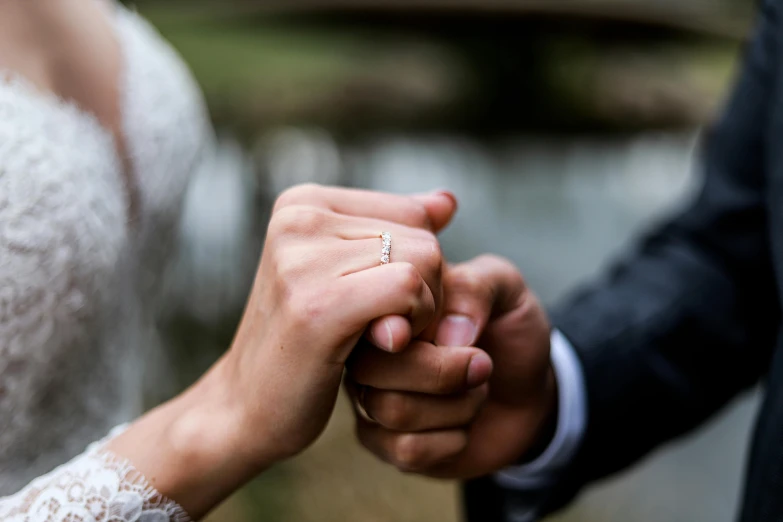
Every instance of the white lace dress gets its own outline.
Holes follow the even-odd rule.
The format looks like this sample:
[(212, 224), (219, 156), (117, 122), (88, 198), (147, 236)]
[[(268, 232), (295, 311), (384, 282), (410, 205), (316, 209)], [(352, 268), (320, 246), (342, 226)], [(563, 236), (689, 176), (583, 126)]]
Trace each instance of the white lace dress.
[(149, 348), (156, 345), (154, 330), (159, 275), (164, 272), (176, 231), (187, 181), (214, 149), (214, 139), (198, 89), (180, 59), (138, 15), (117, 6), (114, 22), (124, 55), (123, 102), (123, 127), (134, 176), (138, 182), (140, 211), (130, 224), (120, 162), (109, 134), (93, 118), (53, 96), (42, 93), (10, 73), (0, 74), (0, 521), (146, 521), (187, 520), (187, 515), (174, 503), (160, 496), (130, 465), (101, 450), (100, 441), (83, 453), (85, 447), (141, 413), (142, 377)]

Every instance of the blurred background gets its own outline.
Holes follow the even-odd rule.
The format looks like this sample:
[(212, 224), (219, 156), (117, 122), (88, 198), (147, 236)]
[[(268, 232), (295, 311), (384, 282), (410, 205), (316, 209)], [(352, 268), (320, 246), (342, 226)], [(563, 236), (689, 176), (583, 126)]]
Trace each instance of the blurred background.
[[(753, 18), (754, 4), (748, 0), (305, 0), (254, 1), (140, 0), (132, 3), (180, 51), (202, 86), (222, 144), (213, 168), (196, 179), (187, 204), (179, 262), (170, 277), (172, 311), (165, 327), (179, 379), (171, 389), (154, 391), (151, 401), (173, 393), (196, 377), (229, 344), (258, 258), (269, 208), (277, 192), (306, 180), (404, 193), (447, 187), (458, 195), (462, 212), (443, 236), (444, 250), (453, 262), (491, 251), (512, 258), (547, 303), (553, 303), (620, 254), (633, 238), (687, 200), (699, 183), (699, 129), (708, 124), (722, 103)], [(317, 445), (297, 459), (269, 471), (212, 515), (212, 521), (458, 521), (460, 512), (457, 486), (405, 476), (374, 461), (356, 445), (347, 402), (342, 399), (332, 424)], [(744, 398), (700, 432), (655, 454), (634, 470), (590, 489), (559, 521), (731, 521), (735, 512), (748, 434), (756, 404), (753, 396)]]

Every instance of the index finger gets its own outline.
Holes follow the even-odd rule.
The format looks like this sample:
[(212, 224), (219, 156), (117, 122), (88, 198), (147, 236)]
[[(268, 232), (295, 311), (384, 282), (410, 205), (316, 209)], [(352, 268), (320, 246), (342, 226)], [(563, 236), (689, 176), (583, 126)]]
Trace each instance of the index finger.
[(374, 218), (422, 229), (438, 232), (447, 226), (452, 219), (457, 209), (456, 198), (448, 191), (438, 191), (424, 195), (405, 196), (360, 189), (321, 186), (313, 184), (306, 184), (291, 188), (280, 195), (275, 206), (275, 211), (287, 205), (308, 205), (326, 208), (340, 214), (352, 216)]

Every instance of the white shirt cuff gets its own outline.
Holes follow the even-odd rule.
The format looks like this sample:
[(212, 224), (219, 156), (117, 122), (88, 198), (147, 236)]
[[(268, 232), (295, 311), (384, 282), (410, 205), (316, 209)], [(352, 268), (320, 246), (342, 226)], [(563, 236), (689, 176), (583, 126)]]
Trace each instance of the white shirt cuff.
[(551, 358), (558, 385), (558, 400), (559, 408), (556, 432), (551, 443), (539, 457), (530, 463), (505, 469), (495, 475), (496, 482), (507, 488), (527, 491), (545, 488), (557, 478), (558, 472), (568, 465), (576, 452), (586, 430), (587, 413), (586, 392), (582, 367), (572, 345), (558, 330), (551, 333)]

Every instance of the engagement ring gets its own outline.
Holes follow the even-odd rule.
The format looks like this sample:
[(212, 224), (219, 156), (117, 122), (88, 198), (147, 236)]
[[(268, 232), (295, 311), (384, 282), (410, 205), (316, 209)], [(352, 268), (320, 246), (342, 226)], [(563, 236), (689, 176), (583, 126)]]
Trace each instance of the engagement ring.
[(383, 232), (381, 235), (382, 241), (383, 243), (381, 255), (381, 265), (390, 264), (391, 246), (391, 234), (388, 232)]

